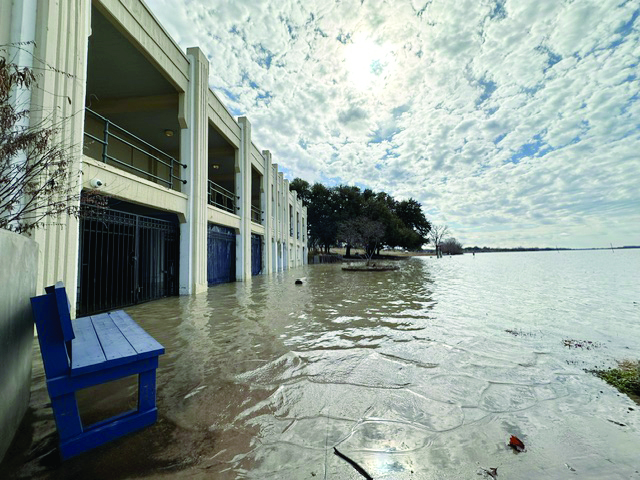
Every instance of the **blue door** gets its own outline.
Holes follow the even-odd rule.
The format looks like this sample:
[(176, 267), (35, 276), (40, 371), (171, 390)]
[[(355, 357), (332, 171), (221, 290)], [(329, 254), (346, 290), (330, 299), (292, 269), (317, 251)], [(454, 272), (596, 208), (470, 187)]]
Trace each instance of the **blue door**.
[(260, 235), (252, 234), (251, 237), (251, 255), (252, 275), (257, 275), (261, 273), (262, 257), (262, 238)]
[(209, 285), (231, 282), (235, 281), (236, 237), (234, 230), (214, 224), (208, 224), (208, 247), (207, 270), (207, 280)]

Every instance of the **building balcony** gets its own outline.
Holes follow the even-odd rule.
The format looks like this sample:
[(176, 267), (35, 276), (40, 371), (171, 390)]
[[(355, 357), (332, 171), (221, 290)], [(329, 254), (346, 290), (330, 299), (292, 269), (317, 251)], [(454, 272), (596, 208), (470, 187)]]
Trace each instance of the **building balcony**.
[(235, 196), (235, 194), (212, 181), (208, 179), (208, 204), (234, 214), (237, 214), (236, 200), (239, 200), (239, 197)]
[(183, 164), (173, 157), (112, 122), (107, 118), (91, 110), (86, 108), (84, 139), (84, 152), (87, 156), (114, 166), (143, 178), (162, 185), (170, 189), (180, 190), (180, 185), (188, 182), (181, 178), (181, 170), (186, 169), (187, 165)]
[(262, 210), (258, 207), (257, 207), (253, 205), (251, 207), (251, 221), (258, 224), (262, 224), (263, 223), (262, 218)]

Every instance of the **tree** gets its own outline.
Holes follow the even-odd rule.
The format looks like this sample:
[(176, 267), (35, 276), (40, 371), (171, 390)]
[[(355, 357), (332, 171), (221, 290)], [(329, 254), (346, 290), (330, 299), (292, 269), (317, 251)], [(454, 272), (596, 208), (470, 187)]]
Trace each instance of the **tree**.
[(7, 50), (0, 47), (0, 141), (0, 228), (6, 229), (19, 233), (26, 233), (43, 225), (46, 219), (64, 214), (78, 214), (80, 187), (69, 181), (72, 159), (69, 151), (55, 141), (59, 131), (55, 126), (31, 125), (27, 121), (30, 115), (30, 105), (20, 107), (17, 92), (23, 92), (33, 88), (36, 83), (36, 77), (31, 69), (13, 64), (5, 55)]
[(422, 237), (422, 241), (420, 243), (420, 247), (423, 244), (428, 242), (431, 229), (431, 224), (426, 218), (422, 210), (421, 204), (411, 197), (409, 200), (402, 201), (397, 204), (396, 213), (405, 225)]
[(311, 188), (309, 198), (310, 202), (308, 206), (307, 217), (309, 232), (310, 246), (315, 247), (324, 247), (326, 253), (335, 241), (337, 230), (337, 226), (331, 202), (331, 190), (319, 183), (315, 183)]
[(463, 254), (463, 248), (461, 243), (457, 239), (450, 237), (445, 240), (441, 245), (441, 252), (444, 254), (454, 255), (458, 255)]
[(440, 225), (432, 224), (430, 232), (430, 238), (435, 247), (436, 251), (436, 255), (439, 259), (442, 255), (441, 249), (440, 247), (443, 240), (445, 236), (449, 233), (448, 226), (444, 225)]
[(383, 237), (375, 242), (377, 253), (384, 244), (391, 247), (400, 246), (410, 249), (418, 249), (429, 240), (431, 225), (424, 215), (420, 203), (413, 199), (406, 200), (399, 202), (385, 192), (375, 192), (370, 189), (360, 190), (357, 186), (341, 185), (330, 188), (318, 183), (309, 188), (309, 183), (297, 177), (290, 185), (290, 189), (298, 192), (298, 196), (307, 202), (310, 247), (322, 247), (326, 253), (337, 241), (346, 242), (346, 256), (350, 256), (351, 250), (354, 245), (354, 235), (343, 226), (350, 225), (349, 221), (364, 218), (377, 223), (383, 229)]
[(368, 264), (384, 236), (385, 232), (384, 226), (379, 222), (363, 216), (351, 218), (340, 223), (338, 230), (338, 239), (345, 241), (354, 246), (360, 247), (364, 249)]
[(296, 191), (299, 199), (301, 199), (303, 206), (308, 206), (310, 202), (311, 193), (310, 186), (309, 182), (297, 177), (289, 185), (289, 191)]

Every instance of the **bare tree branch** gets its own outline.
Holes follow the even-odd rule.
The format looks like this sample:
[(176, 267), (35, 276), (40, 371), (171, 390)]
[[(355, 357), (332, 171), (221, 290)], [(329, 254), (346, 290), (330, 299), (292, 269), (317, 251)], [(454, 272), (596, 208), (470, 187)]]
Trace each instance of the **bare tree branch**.
[[(31, 89), (35, 86), (36, 76), (31, 69), (19, 66), (9, 60), (4, 56), (0, 56), (0, 228), (11, 230), (20, 233), (24, 233), (40, 227), (45, 223), (64, 224), (60, 215), (77, 215), (79, 208), (80, 185), (80, 172), (72, 172), (73, 158), (73, 148), (64, 146), (58, 139), (65, 121), (69, 121), (68, 117), (46, 127), (46, 117), (36, 124), (24, 126), (24, 120), (31, 116), (30, 106), (17, 106), (11, 100), (14, 91)], [(0, 52), (5, 52), (5, 48), (0, 47)]]

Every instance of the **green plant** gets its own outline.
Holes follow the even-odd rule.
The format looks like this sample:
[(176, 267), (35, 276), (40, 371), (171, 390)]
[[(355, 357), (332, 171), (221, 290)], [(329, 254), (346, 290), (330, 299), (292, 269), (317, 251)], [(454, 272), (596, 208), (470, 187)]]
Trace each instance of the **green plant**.
[(619, 367), (606, 370), (592, 370), (591, 372), (612, 386), (618, 389), (622, 393), (640, 396), (640, 361), (625, 360), (619, 363)]

